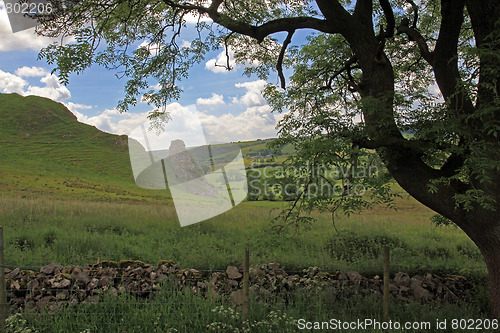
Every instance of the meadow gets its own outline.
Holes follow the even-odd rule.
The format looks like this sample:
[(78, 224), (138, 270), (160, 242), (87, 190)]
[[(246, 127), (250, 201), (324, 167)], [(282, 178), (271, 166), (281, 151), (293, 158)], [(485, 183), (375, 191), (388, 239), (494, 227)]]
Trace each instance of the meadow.
[(178, 223), (173, 204), (140, 204), (99, 202), (40, 198), (0, 197), (0, 225), (4, 225), (6, 264), (14, 266), (39, 266), (54, 262), (66, 265), (83, 265), (99, 261), (129, 259), (154, 264), (160, 260), (171, 259), (186, 268), (223, 270), (229, 265), (241, 265), (244, 248), (250, 248), (252, 264), (278, 262), (287, 270), (295, 271), (315, 265), (327, 271), (343, 270), (354, 270), (368, 274), (380, 272), (382, 249), (385, 244), (391, 247), (391, 264), (394, 271), (415, 272), (438, 271), (463, 274), (486, 271), (478, 249), (461, 230), (451, 227), (435, 227), (429, 221), (432, 212), (411, 198), (397, 198), (398, 211), (385, 208), (376, 208), (357, 215), (339, 216), (335, 222), (337, 230), (333, 227), (330, 215), (312, 214), (317, 220), (311, 231), (294, 236), (271, 233), (272, 208), (282, 208), (287, 203), (266, 201), (244, 202), (232, 210), (204, 222), (181, 228)]
[[(399, 271), (411, 273), (460, 274), (469, 277), (474, 283), (474, 296), (458, 304), (432, 302), (423, 304), (395, 302), (391, 305), (391, 320), (402, 322), (424, 322), (435, 323), (436, 319), (471, 318), (485, 318), (488, 310), (488, 296), (485, 281), (485, 268), (478, 250), (463, 232), (453, 227), (435, 227), (429, 221), (432, 212), (410, 198), (397, 198), (398, 211), (380, 208), (349, 217), (341, 216), (336, 220), (337, 233), (329, 216), (315, 214), (317, 220), (311, 231), (292, 237), (270, 233), (270, 208), (280, 208), (285, 203), (264, 201), (244, 202), (232, 210), (210, 220), (183, 228), (178, 225), (173, 204), (101, 202), (39, 198), (4, 197), (0, 199), (0, 224), (4, 226), (6, 265), (34, 268), (56, 261), (64, 265), (87, 264), (105, 260), (133, 259), (152, 264), (164, 259), (172, 259), (183, 267), (204, 270), (224, 270), (229, 265), (241, 265), (244, 247), (250, 247), (251, 265), (277, 261), (289, 272), (299, 271), (310, 266), (317, 266), (324, 270), (355, 270), (368, 276), (382, 273), (382, 247), (389, 244), (391, 250), (391, 270), (393, 274)], [(247, 322), (242, 320), (239, 308), (234, 309), (226, 298), (205, 298), (166, 284), (158, 294), (148, 300), (139, 299), (127, 294), (116, 296), (103, 295), (97, 304), (68, 305), (54, 312), (31, 313), (9, 318), (10, 332), (20, 328), (30, 328), (39, 332), (233, 332), (297, 332), (297, 320), (328, 321), (333, 318), (344, 321), (367, 318), (382, 320), (381, 298), (349, 296), (340, 300), (331, 297), (328, 291), (310, 293), (306, 291), (295, 293), (286, 305), (272, 298), (251, 307)], [(461, 332), (449, 328), (443, 332)], [(382, 332), (375, 328), (365, 332)]]
[[(335, 229), (330, 216), (312, 212), (317, 221), (310, 231), (292, 237), (288, 234), (280, 235), (272, 232), (270, 221), (276, 212), (273, 208), (282, 208), (288, 203), (276, 201), (259, 201), (243, 202), (235, 208), (207, 221), (180, 228), (169, 191), (139, 189), (132, 176), (126, 137), (103, 133), (94, 127), (82, 124), (61, 104), (39, 97), (0, 94), (0, 225), (4, 227), (5, 265), (35, 270), (54, 261), (63, 265), (85, 265), (107, 260), (137, 260), (154, 265), (161, 260), (172, 259), (182, 267), (203, 270), (225, 270), (228, 265), (240, 266), (245, 248), (250, 248), (250, 265), (277, 262), (288, 272), (300, 272), (304, 269), (316, 266), (325, 271), (357, 271), (368, 277), (382, 273), (382, 249), (387, 244), (391, 250), (391, 272), (450, 274), (459, 274), (470, 278), (475, 287), (475, 296), (458, 304), (425, 303), (394, 303), (391, 308), (391, 319), (404, 321), (486, 317), (488, 312), (485, 264), (477, 248), (461, 230), (449, 226), (435, 227), (429, 220), (434, 213), (409, 197), (396, 198), (397, 211), (379, 207), (349, 217), (341, 215), (336, 218)], [(306, 291), (298, 294), (285, 305), (272, 300), (252, 307), (246, 323), (228, 308), (231, 304), (225, 299), (209, 299), (166, 285), (163, 292), (147, 301), (136, 299), (129, 295), (105, 296), (96, 304), (81, 304), (65, 307), (55, 312), (43, 314), (26, 313), (20, 317), (10, 317), (9, 332), (19, 332), (23, 328), (32, 327), (40, 332), (198, 332), (207, 330), (207, 324), (216, 332), (275, 332), (296, 331), (291, 322), (300, 318), (312, 320), (371, 318), (381, 319), (381, 299), (349, 297), (335, 302), (328, 293), (310, 294)], [(251, 142), (238, 142), (249, 165), (248, 157), (267, 154), (267, 139)], [(280, 163), (294, 150), (284, 146), (282, 153), (273, 163)], [(261, 158), (258, 163), (269, 163)]]

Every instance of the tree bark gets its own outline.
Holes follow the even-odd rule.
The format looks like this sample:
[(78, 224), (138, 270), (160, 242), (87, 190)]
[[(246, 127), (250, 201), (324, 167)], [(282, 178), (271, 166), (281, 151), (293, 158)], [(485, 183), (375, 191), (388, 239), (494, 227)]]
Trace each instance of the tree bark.
[[(493, 237), (490, 241), (480, 242), (476, 243), (481, 251), (487, 266), (488, 270), (489, 279), (490, 295), (490, 302), (492, 314), (497, 318), (500, 319), (500, 237)], [(500, 229), (497, 225), (497, 236)]]
[(500, 319), (500, 220), (494, 212), (477, 209), (473, 214), (468, 214), (465, 220), (457, 222), (464, 231), (474, 242), (478, 247), (482, 254), (487, 266), (490, 291), (490, 302), (492, 315)]

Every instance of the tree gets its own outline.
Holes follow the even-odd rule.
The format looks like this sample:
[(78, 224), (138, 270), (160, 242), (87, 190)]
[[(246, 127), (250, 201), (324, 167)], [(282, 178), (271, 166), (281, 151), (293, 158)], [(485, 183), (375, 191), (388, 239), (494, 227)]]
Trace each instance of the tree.
[[(493, 315), (500, 318), (500, 221), (497, 216), (500, 205), (500, 154), (498, 134), (500, 128), (499, 95), (500, 2), (495, 0), (329, 0), (303, 1), (285, 0), (249, 1), (110, 0), (105, 2), (93, 0), (66, 2), (53, 0), (56, 4), (66, 3), (44, 19), (37, 31), (46, 36), (75, 36), (76, 42), (65, 45), (52, 45), (41, 51), (40, 56), (54, 64), (63, 82), (67, 82), (70, 72), (80, 72), (94, 63), (118, 69), (128, 80), (125, 86), (125, 96), (118, 106), (124, 111), (141, 96), (158, 107), (179, 95), (178, 81), (186, 77), (191, 66), (201, 61), (208, 50), (223, 47), (227, 50), (228, 60), (226, 66), (230, 67), (229, 57), (232, 51), (237, 62), (248, 65), (245, 72), (266, 78), (275, 68), (282, 87), (267, 87), (266, 94), (275, 109), (288, 111), (281, 128), (281, 136), (291, 138), (301, 134), (312, 137), (319, 132), (323, 138), (344, 138), (350, 145), (349, 149), (374, 148), (392, 176), (412, 196), (444, 217), (453, 221), (473, 240), (480, 250), (488, 267)], [(200, 19), (196, 27), (199, 33), (189, 46), (177, 45), (187, 14), (210, 18), (210, 23)], [(301, 46), (291, 46), (294, 33), (300, 30), (310, 34)], [(149, 88), (151, 79), (161, 84), (159, 92)], [(293, 73), (287, 85), (284, 67), (288, 67)], [(134, 43), (145, 40), (150, 43), (135, 49)], [(442, 99), (434, 99), (433, 88)]]

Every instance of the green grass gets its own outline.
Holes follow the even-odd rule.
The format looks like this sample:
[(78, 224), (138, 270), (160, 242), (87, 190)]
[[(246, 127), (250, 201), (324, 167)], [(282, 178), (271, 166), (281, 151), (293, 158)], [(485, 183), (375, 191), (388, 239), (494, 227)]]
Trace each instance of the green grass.
[[(6, 265), (37, 268), (48, 263), (58, 262), (64, 265), (84, 265), (98, 261), (131, 259), (153, 264), (164, 259), (172, 259), (185, 268), (223, 270), (229, 265), (241, 265), (245, 247), (250, 248), (251, 265), (278, 261), (290, 273), (315, 265), (325, 270), (358, 271), (365, 275), (381, 274), (381, 248), (387, 244), (391, 249), (391, 270), (411, 273), (455, 273), (474, 277), (477, 286), (484, 284), (486, 269), (478, 249), (461, 230), (448, 227), (436, 228), (429, 223), (431, 211), (410, 198), (397, 199), (398, 211), (379, 208), (349, 217), (341, 216), (336, 219), (336, 231), (329, 216), (312, 213), (317, 220), (311, 231), (294, 237), (281, 236), (270, 232), (271, 208), (282, 208), (285, 203), (264, 201), (246, 202), (223, 214), (201, 223), (181, 228), (178, 223), (171, 197), (168, 191), (143, 190), (135, 184), (132, 176), (125, 137), (104, 133), (91, 126), (79, 123), (63, 105), (44, 98), (0, 94), (0, 223), (4, 228)], [(241, 325), (209, 310), (224, 303), (171, 290), (146, 303), (122, 296), (105, 300), (98, 304), (64, 308), (55, 314), (26, 318), (41, 331), (56, 332), (78, 332), (88, 328), (93, 332), (119, 331), (124, 332), (164, 332), (169, 328), (175, 328), (180, 332), (198, 332), (208, 324), (220, 321)], [(326, 295), (301, 294), (290, 300), (285, 312), (296, 319), (325, 320), (332, 318), (380, 317), (380, 301), (375, 299), (347, 299), (335, 303)], [(478, 296), (462, 305), (410, 305), (394, 304), (393, 317), (403, 320), (479, 317), (486, 312), (486, 291), (480, 287)], [(284, 306), (270, 300), (269, 304), (252, 307), (251, 320), (264, 322), (270, 311)], [(242, 148), (244, 156), (266, 149), (266, 140), (236, 143)], [(292, 147), (285, 147), (283, 153), (293, 153)]]
[[(432, 212), (411, 199), (401, 199), (397, 201), (398, 212), (382, 209), (371, 210), (361, 215), (338, 218), (336, 223), (340, 233), (335, 231), (328, 216), (314, 214), (318, 221), (311, 232), (292, 238), (283, 237), (269, 232), (270, 209), (284, 207), (282, 202), (244, 202), (236, 208), (210, 220), (184, 228), (179, 227), (169, 192), (140, 189), (133, 181), (128, 154), (126, 137), (104, 133), (93, 127), (77, 122), (74, 116), (61, 104), (39, 97), (0, 94), (0, 158), (2, 165), (0, 172), (0, 222), (5, 228), (7, 263), (14, 265), (41, 265), (55, 261), (65, 264), (85, 264), (99, 260), (135, 259), (153, 263), (162, 259), (172, 258), (183, 266), (202, 269), (219, 268), (240, 263), (244, 247), (249, 246), (254, 264), (278, 261), (288, 269), (299, 270), (308, 266), (317, 266), (329, 270), (357, 270), (369, 273), (380, 271), (380, 245), (387, 241), (392, 247), (393, 267), (398, 270), (413, 271), (429, 270), (464, 271), (485, 270), (477, 248), (459, 229), (433, 227), (428, 223)], [(267, 139), (248, 142), (238, 142), (244, 154), (266, 149)]]
[[(62, 105), (45, 98), (34, 96), (23, 97), (17, 94), (0, 94), (0, 161), (2, 161), (0, 171), (0, 193), (16, 196), (25, 197), (33, 195), (54, 198), (71, 198), (98, 201), (119, 202), (172, 202), (169, 191), (148, 190), (139, 188), (134, 181), (129, 158), (127, 137), (105, 133), (92, 126), (78, 122), (73, 114)], [(236, 143), (242, 150), (243, 156), (255, 152), (267, 150), (268, 139)], [(211, 147), (220, 159), (214, 163), (226, 163), (234, 158), (233, 144), (222, 144)], [(245, 159), (247, 165), (252, 161)]]
[(315, 214), (318, 220), (311, 231), (294, 237), (281, 236), (270, 232), (271, 208), (283, 206), (280, 202), (244, 202), (232, 210), (204, 222), (181, 228), (178, 223), (173, 205), (165, 204), (137, 204), (94, 202), (71, 200), (27, 199), (2, 197), (0, 201), (0, 224), (4, 226), (6, 249), (6, 264), (11, 265), (39, 266), (53, 262), (64, 264), (87, 264), (102, 260), (134, 259), (153, 264), (162, 259), (172, 259), (184, 267), (203, 269), (225, 269), (226, 265), (240, 265), (245, 247), (250, 247), (252, 263), (280, 262), (286, 269), (295, 271), (314, 265), (326, 270), (357, 270), (366, 274), (381, 273), (381, 250), (383, 244), (390, 244), (393, 270), (412, 273), (429, 271), (468, 274), (474, 272), (485, 273), (485, 267), (478, 250), (462, 231), (449, 227), (434, 227), (428, 221), (431, 212), (411, 199), (398, 199), (402, 212), (380, 209), (349, 217), (341, 216), (336, 220), (337, 234), (328, 216)]
[[(241, 308), (233, 309), (228, 300), (223, 297), (215, 298), (207, 298), (184, 289), (180, 290), (166, 283), (163, 289), (150, 299), (139, 299), (127, 294), (116, 296), (103, 295), (96, 304), (83, 304), (76, 306), (65, 306), (55, 311), (45, 311), (40, 314), (29, 312), (24, 315), (26, 323), (19, 323), (17, 327), (30, 327), (41, 332), (226, 332), (297, 332), (299, 320), (314, 322), (328, 322), (332, 319), (349, 322), (368, 319), (382, 322), (382, 299), (375, 297), (362, 297), (356, 295), (344, 298), (335, 297), (327, 290), (316, 292), (297, 292), (288, 296), (286, 304), (273, 298), (258, 301), (254, 299), (250, 302), (248, 321), (244, 321), (241, 315)], [(478, 301), (465, 304), (444, 304), (433, 302), (425, 304), (413, 303), (409, 304), (393, 301), (390, 310), (390, 321), (402, 323), (409, 322), (428, 323), (435, 329), (436, 319), (448, 321), (448, 329), (439, 332), (465, 332), (451, 329), (451, 320), (459, 318), (485, 318), (484, 310)], [(401, 332), (401, 330), (381, 330), (368, 327), (362, 332)]]
[(39, 196), (51, 198), (70, 198), (90, 200), (118, 202), (171, 202), (171, 197), (168, 191), (152, 191), (139, 188), (135, 183), (132, 175), (127, 146), (127, 137), (105, 133), (92, 126), (78, 122), (72, 113), (61, 104), (42, 97), (31, 96), (25, 97), (15, 94), (0, 94), (0, 158), (1, 162), (0, 175), (0, 193), (12, 196), (24, 197)]

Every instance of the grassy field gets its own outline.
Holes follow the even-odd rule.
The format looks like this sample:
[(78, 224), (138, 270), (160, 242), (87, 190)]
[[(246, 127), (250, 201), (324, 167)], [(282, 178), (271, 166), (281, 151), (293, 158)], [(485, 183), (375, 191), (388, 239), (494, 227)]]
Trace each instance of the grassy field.
[[(434, 325), (437, 319), (450, 321), (456, 318), (488, 318), (488, 294), (485, 282), (485, 268), (478, 250), (462, 231), (451, 227), (434, 227), (428, 221), (433, 213), (411, 198), (397, 198), (398, 211), (379, 208), (349, 217), (339, 217), (336, 222), (338, 233), (334, 230), (329, 216), (315, 215), (318, 220), (311, 231), (292, 238), (269, 233), (270, 208), (280, 207), (283, 203), (266, 201), (244, 202), (232, 210), (210, 220), (182, 228), (178, 224), (174, 208), (171, 204), (84, 201), (10, 197), (0, 197), (0, 225), (4, 225), (6, 265), (34, 268), (52, 262), (67, 264), (86, 264), (104, 260), (134, 259), (153, 264), (162, 259), (172, 259), (185, 268), (223, 270), (228, 265), (240, 265), (244, 249), (248, 246), (251, 252), (251, 265), (279, 261), (289, 273), (314, 265), (326, 270), (356, 270), (366, 275), (381, 274), (381, 250), (384, 243), (391, 247), (391, 268), (393, 273), (400, 271), (409, 272), (455, 273), (469, 276), (475, 285), (474, 296), (458, 304), (435, 302), (421, 304), (416, 302), (408, 304), (396, 301), (391, 303), (390, 318), (392, 322), (416, 322)], [(241, 319), (241, 308), (234, 309), (227, 297), (207, 298), (166, 284), (158, 294), (146, 301), (126, 294), (118, 296), (103, 295), (97, 304), (66, 305), (56, 311), (37, 313), (26, 312), (23, 316), (9, 318), (9, 332), (18, 332), (23, 328), (30, 328), (39, 332), (255, 332), (297, 332), (298, 320), (313, 321), (372, 319), (382, 321), (382, 302), (380, 298), (351, 296), (335, 300), (328, 292), (298, 292), (284, 305), (271, 296), (265, 303), (252, 301), (247, 322)], [(402, 332), (402, 330), (382, 330), (367, 328), (363, 332)], [(467, 332), (452, 329), (448, 323), (448, 329), (438, 332)], [(411, 330), (415, 332), (430, 330)]]
[[(0, 193), (7, 196), (28, 197), (36, 196), (52, 199), (65, 199), (70, 198), (91, 201), (142, 203), (172, 203), (169, 191), (150, 190), (142, 189), (135, 184), (130, 163), (127, 136), (119, 136), (103, 132), (94, 127), (78, 122), (73, 114), (61, 104), (42, 97), (30, 96), (24, 97), (17, 94), (0, 94)], [(240, 146), (243, 156), (257, 154), (266, 150), (268, 140), (251, 141), (234, 143)], [(213, 147), (214, 151), (221, 152), (221, 159), (234, 157), (232, 153), (224, 154), (224, 150), (235, 145), (229, 144), (220, 144)], [(247, 165), (251, 163), (252, 159), (244, 159)], [(287, 155), (291, 147), (286, 147)]]
[[(408, 304), (396, 301), (391, 302), (390, 317), (392, 322), (408, 322), (435, 325), (436, 319), (448, 321), (448, 329), (438, 332), (467, 332), (450, 328), (452, 318), (488, 318), (488, 295), (484, 281), (485, 269), (478, 250), (460, 230), (450, 227), (433, 227), (428, 220), (433, 213), (410, 198), (397, 199), (399, 210), (377, 209), (355, 216), (338, 218), (336, 232), (327, 216), (316, 215), (318, 221), (311, 231), (293, 238), (283, 237), (269, 232), (270, 209), (284, 204), (277, 202), (245, 202), (234, 209), (208, 221), (182, 228), (178, 224), (173, 206), (166, 204), (139, 204), (1, 197), (0, 202), (0, 222), (5, 228), (7, 265), (37, 267), (54, 261), (64, 264), (87, 264), (102, 260), (134, 259), (150, 263), (163, 259), (173, 259), (183, 267), (214, 270), (225, 269), (227, 265), (240, 265), (245, 246), (251, 249), (251, 265), (279, 261), (287, 271), (298, 271), (311, 265), (330, 270), (357, 270), (366, 275), (381, 274), (381, 249), (383, 244), (391, 245), (391, 268), (393, 273), (400, 271), (409, 272), (457, 273), (468, 276), (474, 283), (474, 295), (458, 304), (435, 302), (422, 304), (415, 302)], [(284, 305), (271, 296), (265, 303), (252, 301), (248, 321), (242, 320), (240, 308), (234, 309), (227, 297), (207, 298), (166, 284), (159, 293), (147, 300), (125, 294), (114, 297), (106, 294), (95, 304), (66, 305), (56, 311), (37, 313), (26, 312), (23, 316), (10, 318), (10, 332), (20, 332), (14, 329), (29, 328), (42, 332), (259, 332), (297, 332), (298, 320), (323, 322), (332, 319), (347, 321), (370, 319), (382, 321), (382, 302), (380, 298), (353, 296), (335, 299), (327, 292), (298, 292)], [(363, 332), (403, 332), (399, 330), (382, 330), (367, 328)], [(437, 331), (421, 329), (410, 332)]]
[(317, 221), (312, 230), (295, 237), (288, 237), (270, 233), (271, 208), (281, 207), (284, 203), (263, 201), (242, 203), (234, 209), (207, 221), (182, 228), (178, 224), (173, 204), (139, 204), (96, 202), (34, 198), (30, 199), (2, 197), (0, 201), (0, 224), (4, 226), (6, 249), (6, 261), (7, 265), (38, 266), (54, 262), (65, 264), (86, 264), (104, 260), (134, 259), (153, 264), (162, 259), (172, 259), (183, 267), (202, 269), (225, 269), (226, 265), (240, 265), (244, 248), (249, 246), (253, 263), (280, 262), (287, 270), (299, 270), (312, 266), (317, 266), (326, 270), (357, 270), (364, 273), (381, 272), (381, 251), (385, 243), (391, 247), (393, 268), (407, 272), (440, 271), (466, 274), (470, 272), (483, 272), (484, 268), (479, 251), (461, 230), (450, 227), (435, 227), (428, 222), (432, 212), (410, 198), (398, 198), (399, 211), (380, 208), (349, 217), (341, 216), (336, 221), (338, 232), (333, 228), (330, 218), (325, 215), (316, 215)]
[[(266, 201), (244, 202), (227, 212), (204, 222), (180, 228), (169, 191), (142, 190), (134, 182), (130, 167), (126, 138), (101, 132), (94, 127), (79, 123), (63, 105), (43, 98), (0, 94), (0, 225), (4, 227), (6, 265), (35, 269), (52, 262), (68, 265), (86, 265), (97, 261), (131, 259), (153, 264), (163, 259), (172, 259), (182, 267), (203, 270), (224, 270), (229, 264), (238, 266), (242, 263), (244, 248), (249, 247), (251, 264), (278, 262), (289, 272), (298, 272), (307, 267), (317, 266), (324, 270), (358, 271), (367, 276), (381, 274), (383, 245), (391, 246), (391, 272), (460, 274), (474, 278), (478, 296), (460, 304), (394, 304), (392, 319), (401, 321), (424, 320), (434, 321), (438, 318), (479, 318), (487, 312), (485, 283), (486, 269), (478, 249), (461, 230), (450, 227), (435, 227), (428, 220), (434, 213), (411, 198), (396, 198), (397, 211), (377, 207), (360, 215), (340, 216), (336, 219), (337, 233), (329, 216), (312, 213), (317, 220), (311, 231), (292, 237), (271, 233), (272, 208), (282, 208), (287, 203)], [(15, 324), (32, 326), (42, 332), (150, 332), (197, 332), (206, 330), (211, 323), (215, 332), (235, 332), (237, 328), (244, 332), (245, 325), (226, 310), (211, 311), (216, 307), (229, 304), (224, 300), (210, 300), (165, 286), (165, 292), (146, 303), (132, 298), (108, 298), (95, 305), (70, 306), (52, 314), (25, 317), (29, 322)], [(347, 299), (334, 304), (327, 295), (309, 295), (304, 291), (286, 305), (270, 303), (251, 308), (250, 322), (256, 325), (250, 332), (270, 331), (283, 332), (292, 319), (325, 320), (332, 318), (381, 318), (380, 299)], [(266, 150), (266, 140), (239, 143), (244, 155), (257, 156)], [(270, 312), (285, 307), (286, 318), (269, 316)], [(290, 147), (285, 147), (283, 154), (293, 153)], [(278, 156), (277, 164), (287, 156)]]

